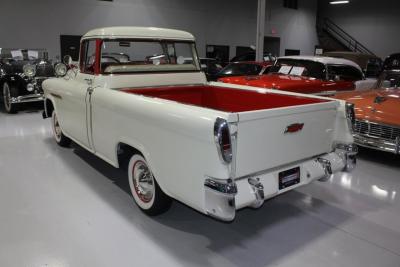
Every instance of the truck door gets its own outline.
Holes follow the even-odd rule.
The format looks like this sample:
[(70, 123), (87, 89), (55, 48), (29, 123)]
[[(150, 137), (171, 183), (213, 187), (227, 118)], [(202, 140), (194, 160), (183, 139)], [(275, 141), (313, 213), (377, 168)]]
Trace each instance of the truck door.
[(88, 127), (90, 119), (90, 96), (89, 92), (93, 89), (95, 78), (94, 70), (96, 49), (96, 40), (86, 40), (82, 42), (80, 65), (80, 69), (76, 75), (76, 77), (70, 81), (70, 85), (62, 95), (62, 105), (58, 107), (61, 109), (59, 113), (63, 115), (61, 119), (61, 123), (65, 132), (81, 145), (90, 150), (94, 149), (93, 148), (89, 139), (89, 127)]

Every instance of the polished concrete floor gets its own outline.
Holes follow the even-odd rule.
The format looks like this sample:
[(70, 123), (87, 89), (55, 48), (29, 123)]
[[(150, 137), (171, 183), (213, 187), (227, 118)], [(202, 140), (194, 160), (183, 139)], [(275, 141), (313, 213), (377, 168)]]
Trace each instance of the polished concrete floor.
[(0, 113), (0, 266), (48, 266), (53, 267), (76, 266), (241, 266), (245, 267), (282, 266), (308, 267), (349, 266), (371, 267), (400, 266), (400, 157), (374, 151), (362, 150), (359, 156), (359, 164), (354, 173), (336, 175), (331, 181), (324, 183), (317, 182), (268, 201), (258, 210), (245, 209), (239, 212), (235, 221), (230, 224), (220, 223), (200, 214), (185, 206), (175, 202), (169, 212), (156, 218), (147, 217), (139, 211), (128, 193), (127, 179), (124, 173), (114, 168), (75, 145), (69, 149), (59, 148), (52, 139), (49, 120), (43, 120), (39, 112), (24, 112), (14, 115)]

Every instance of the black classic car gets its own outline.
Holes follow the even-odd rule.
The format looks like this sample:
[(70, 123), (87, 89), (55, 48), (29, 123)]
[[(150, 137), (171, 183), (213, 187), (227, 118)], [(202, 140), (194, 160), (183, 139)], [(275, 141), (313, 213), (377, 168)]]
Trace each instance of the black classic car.
[(202, 71), (206, 74), (207, 80), (210, 81), (212, 77), (218, 73), (220, 70), (221, 72), (222, 67), (218, 62), (216, 59), (210, 58), (200, 58), (200, 62)]
[(0, 86), (2, 102), (4, 103), (5, 111), (9, 113), (15, 113), (22, 108), (22, 103), (41, 101), (43, 101), (43, 91), (41, 87), (42, 82), (47, 78), (55, 76), (55, 69), (52, 63), (48, 59), (48, 53), (42, 49), (38, 50), (18, 49), (0, 49)]

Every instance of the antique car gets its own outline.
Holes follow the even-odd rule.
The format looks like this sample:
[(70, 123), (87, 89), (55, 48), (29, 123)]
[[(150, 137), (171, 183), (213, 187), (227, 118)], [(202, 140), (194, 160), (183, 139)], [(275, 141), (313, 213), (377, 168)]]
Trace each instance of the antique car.
[(324, 52), (323, 56), (339, 58), (342, 58), (350, 60), (356, 63), (360, 66), (364, 73), (367, 78), (377, 78), (380, 74), (382, 71), (383, 63), (382, 59), (374, 55), (355, 52), (343, 51), (336, 51), (332, 52)]
[[(157, 215), (167, 210), (173, 198), (203, 213), (224, 221), (234, 220), (237, 209), (248, 207), (258, 208), (267, 199), (319, 179), (326, 180), (335, 172), (351, 170), (354, 166), (356, 150), (351, 132), (353, 120), (353, 107), (343, 101), (333, 99), (219, 83), (208, 83), (199, 63), (193, 35), (182, 31), (156, 28), (132, 27), (113, 27), (92, 30), (82, 37), (79, 67), (71, 68), (63, 78), (49, 79), (44, 82), (45, 104), (44, 118), (50, 117), (55, 142), (61, 146), (68, 146), (72, 140), (81, 146), (117, 168), (126, 168), (131, 192), (135, 202), (141, 210), (150, 215)], [(129, 62), (117, 62), (103, 61), (102, 54), (123, 53), (129, 55)]]
[(48, 59), (46, 51), (42, 49), (38, 50), (16, 49), (4, 49), (0, 49), (0, 82), (1, 94), (6, 112), (11, 113), (16, 113), (21, 107), (22, 103), (44, 101), (42, 86), (42, 82), (47, 78), (55, 76), (55, 72), (53, 64)]
[(355, 105), (355, 113), (356, 121), (354, 129), (354, 138), (356, 143), (361, 146), (389, 152), (400, 155), (400, 70), (391, 69), (383, 72), (379, 78), (377, 86), (379, 89), (367, 91), (337, 94), (334, 98), (342, 99)]
[(351, 61), (344, 59), (324, 57), (301, 56), (280, 57), (271, 68), (268, 73), (264, 75), (220, 78), (219, 81), (226, 83), (245, 85), (264, 88), (268, 88), (287, 91), (309, 94), (326, 95), (332, 95), (339, 91), (349, 91), (357, 89), (370, 89), (375, 85), (376, 81), (369, 81), (365, 79), (361, 69), (357, 64)]
[(274, 62), (270, 61), (257, 62), (253, 61), (248, 61), (250, 62), (234, 62), (229, 64), (217, 73), (213, 75), (210, 75), (209, 80), (212, 81), (216, 81), (221, 78), (230, 77), (235, 76), (235, 77), (239, 76), (260, 75), (267, 73)]

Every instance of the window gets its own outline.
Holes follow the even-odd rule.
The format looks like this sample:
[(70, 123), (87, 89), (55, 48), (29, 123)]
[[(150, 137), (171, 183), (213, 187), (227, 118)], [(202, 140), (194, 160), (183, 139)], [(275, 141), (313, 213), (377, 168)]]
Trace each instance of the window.
[(101, 72), (105, 74), (120, 73), (154, 72), (199, 71), (200, 68), (194, 44), (190, 42), (172, 41), (147, 41), (127, 39), (103, 40), (101, 51)]
[(308, 77), (325, 80), (326, 78), (326, 74), (325, 65), (321, 63), (307, 60), (287, 59), (278, 59), (275, 65), (270, 69), (270, 73), (277, 73)]
[(222, 70), (221, 69), (221, 74), (226, 75), (256, 75), (260, 74), (261, 70), (262, 70), (262, 66), (255, 64), (239, 63), (235, 63), (237, 64), (230, 64), (227, 66)]
[(95, 57), (96, 49), (96, 40), (87, 40), (82, 43), (81, 63), (80, 62), (81, 71), (82, 73), (93, 74), (94, 74)]
[(354, 67), (346, 65), (328, 65), (328, 76), (330, 80), (336, 80), (353, 81), (363, 80), (363, 75), (361, 71)]
[(298, 0), (284, 0), (283, 3), (283, 5), (285, 8), (296, 9), (297, 11), (298, 7)]

